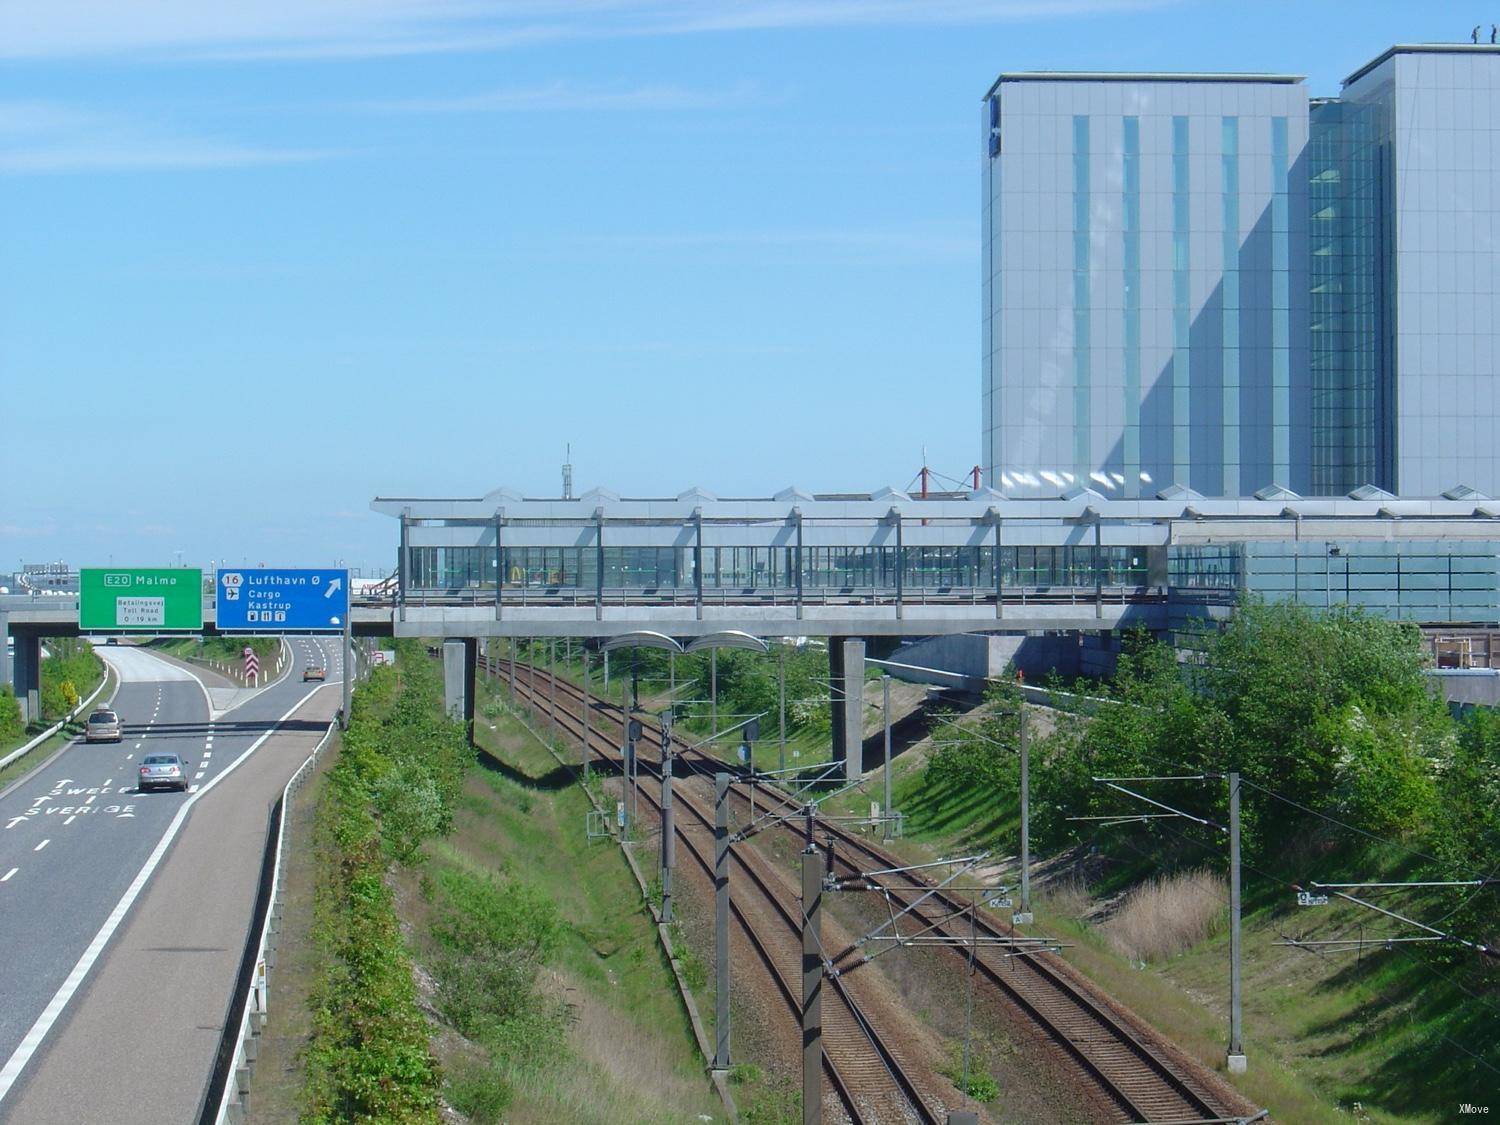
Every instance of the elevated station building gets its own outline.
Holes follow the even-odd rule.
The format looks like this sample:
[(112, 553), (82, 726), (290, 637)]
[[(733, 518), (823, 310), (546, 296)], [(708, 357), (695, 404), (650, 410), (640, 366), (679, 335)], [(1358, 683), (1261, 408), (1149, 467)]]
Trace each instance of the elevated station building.
[(1075, 486), (1130, 500), (1179, 486), (1210, 496), (1246, 496), (1275, 485), (1306, 495), (1343, 495), (1366, 484), (1403, 496), (1433, 496), (1462, 485), (1500, 495), (1496, 373), (1500, 327), (1500, 47), (1400, 44), (1347, 77), (1338, 97), (1311, 97), (1301, 76), (1281, 74), (1003, 73), (989, 90), (983, 106), (983, 463), (987, 484), (1011, 496), (1045, 496)]

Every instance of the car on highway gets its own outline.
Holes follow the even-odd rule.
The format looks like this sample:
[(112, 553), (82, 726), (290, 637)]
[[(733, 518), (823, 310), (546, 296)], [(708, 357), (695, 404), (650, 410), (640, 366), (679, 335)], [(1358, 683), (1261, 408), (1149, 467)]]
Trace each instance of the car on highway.
[(137, 788), (142, 792), (158, 788), (178, 789), (186, 793), (189, 785), (187, 764), (176, 753), (171, 754), (149, 754), (144, 757), (139, 768)]
[(309, 665), (304, 668), (302, 678), (304, 682), (311, 681), (326, 681), (326, 671), (323, 667), (315, 665)]
[(122, 723), (117, 713), (107, 708), (96, 708), (90, 715), (85, 726), (85, 741), (89, 743), (98, 742), (113, 742), (118, 743), (122, 741)]

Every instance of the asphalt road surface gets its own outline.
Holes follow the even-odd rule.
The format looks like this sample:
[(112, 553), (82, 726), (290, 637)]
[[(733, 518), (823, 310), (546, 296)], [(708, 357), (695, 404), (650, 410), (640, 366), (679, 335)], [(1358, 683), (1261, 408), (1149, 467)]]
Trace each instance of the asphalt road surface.
[[(251, 918), (269, 810), (286, 780), (318, 742), (340, 702), (339, 642), (289, 637), (293, 657), (288, 675), (225, 712), (214, 712), (207, 690), (186, 670), (129, 645), (99, 648), (121, 678), (113, 706), (125, 723), (121, 744), (74, 744), (0, 796), (0, 1122), (187, 1122), (194, 1119), (206, 1085)], [(176, 752), (189, 764), (189, 792), (136, 792), (135, 779), (143, 755)], [(302, 668), (309, 663), (326, 667), (327, 683), (303, 683)]]

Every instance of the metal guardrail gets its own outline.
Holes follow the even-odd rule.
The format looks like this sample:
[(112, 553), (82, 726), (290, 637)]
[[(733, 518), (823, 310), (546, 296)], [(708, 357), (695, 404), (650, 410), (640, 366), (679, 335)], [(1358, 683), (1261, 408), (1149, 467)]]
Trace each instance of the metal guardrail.
[[(258, 1055), (259, 1039), (268, 1015), (270, 973), (275, 965), (281, 927), (285, 861), (285, 819), (291, 798), (305, 783), (338, 726), (332, 722), (314, 749), (288, 781), (273, 811), (274, 852), (269, 844), (262, 871), (263, 903), (257, 903), (257, 918), (265, 911), (254, 953), (242, 965), (242, 969), (213, 1074), (206, 1091), (199, 1125), (243, 1125), (248, 1119), (248, 1099), (250, 1082)], [(267, 867), (270, 872), (268, 889), (265, 878)], [(228, 1034), (230, 1025), (237, 1029), (233, 1035)]]
[(110, 673), (107, 669), (99, 684), (87, 698), (82, 700), (63, 718), (20, 747), (0, 757), (0, 770), (23, 756), (61, 731), (67, 723), (82, 715), (100, 694), (109, 681)]

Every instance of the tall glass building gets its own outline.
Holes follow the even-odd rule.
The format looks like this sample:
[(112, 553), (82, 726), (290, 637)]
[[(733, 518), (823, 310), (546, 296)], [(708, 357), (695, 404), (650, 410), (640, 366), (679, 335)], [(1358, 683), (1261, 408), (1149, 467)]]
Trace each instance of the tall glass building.
[(1080, 485), (1117, 497), (1148, 497), (1177, 485), (1207, 495), (1246, 496), (1276, 485), (1299, 493), (1339, 494), (1367, 484), (1404, 495), (1434, 495), (1462, 484), (1500, 495), (1495, 383), (1500, 186), (1500, 49), (1441, 45), (1394, 47), (1346, 80), (1340, 98), (1309, 99), (1302, 79), (1291, 75), (1052, 73), (1002, 74), (986, 96), (983, 119), (984, 459), (988, 483), (1012, 495), (1046, 495)]

